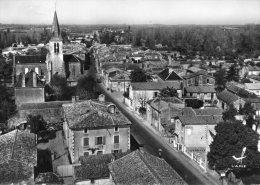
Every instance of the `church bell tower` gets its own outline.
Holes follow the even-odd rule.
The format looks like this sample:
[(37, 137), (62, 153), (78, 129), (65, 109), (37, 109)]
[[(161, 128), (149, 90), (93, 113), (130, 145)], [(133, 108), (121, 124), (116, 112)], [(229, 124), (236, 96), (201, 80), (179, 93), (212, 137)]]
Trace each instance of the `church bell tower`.
[(48, 66), (49, 72), (50, 77), (55, 74), (57, 73), (61, 76), (66, 77), (65, 71), (65, 67), (63, 59), (63, 44), (60, 29), (59, 25), (56, 11), (55, 11), (53, 20), (51, 32), (52, 36), (50, 41), (49, 42), (49, 62)]

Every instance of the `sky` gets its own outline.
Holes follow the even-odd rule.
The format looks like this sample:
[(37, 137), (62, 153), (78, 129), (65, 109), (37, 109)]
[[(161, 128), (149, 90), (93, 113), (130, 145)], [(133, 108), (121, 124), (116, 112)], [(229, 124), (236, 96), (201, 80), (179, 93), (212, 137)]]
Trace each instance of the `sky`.
[(260, 24), (260, 0), (0, 0), (0, 23), (11, 24), (52, 24), (53, 16), (55, 9), (55, 3), (60, 25), (61, 24), (143, 24), (166, 24), (170, 25), (183, 24), (200, 24), (204, 25), (211, 24)]

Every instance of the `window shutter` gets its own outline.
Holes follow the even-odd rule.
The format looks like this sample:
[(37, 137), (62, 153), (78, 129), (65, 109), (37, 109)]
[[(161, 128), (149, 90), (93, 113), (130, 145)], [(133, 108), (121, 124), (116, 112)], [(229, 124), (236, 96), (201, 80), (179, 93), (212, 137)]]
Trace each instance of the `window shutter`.
[(55, 52), (59, 53), (59, 43), (57, 43), (57, 51)]
[(95, 145), (97, 145), (97, 137), (95, 137)]
[(107, 144), (106, 143), (106, 138), (107, 137), (103, 136), (103, 145)]

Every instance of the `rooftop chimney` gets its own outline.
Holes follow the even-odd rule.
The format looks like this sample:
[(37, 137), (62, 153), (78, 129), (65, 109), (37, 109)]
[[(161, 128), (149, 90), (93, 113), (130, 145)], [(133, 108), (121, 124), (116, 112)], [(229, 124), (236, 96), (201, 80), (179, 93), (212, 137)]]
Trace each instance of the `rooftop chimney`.
[(25, 87), (25, 74), (22, 74), (22, 87)]
[(158, 157), (161, 158), (162, 158), (162, 149), (159, 148), (158, 151)]
[(33, 87), (37, 87), (37, 81), (36, 72), (32, 72), (33, 74)]
[(76, 97), (74, 96), (72, 96), (72, 103), (75, 103), (76, 101)]

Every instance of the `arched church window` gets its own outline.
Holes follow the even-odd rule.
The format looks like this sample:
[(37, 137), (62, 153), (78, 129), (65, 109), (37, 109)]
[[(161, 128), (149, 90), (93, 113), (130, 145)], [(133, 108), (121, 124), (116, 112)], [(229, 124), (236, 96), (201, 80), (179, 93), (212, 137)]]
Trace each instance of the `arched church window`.
[(56, 48), (57, 46), (55, 42), (54, 45), (54, 53), (58, 52), (56, 50)]
[(59, 43), (57, 43), (57, 53), (59, 53)]

